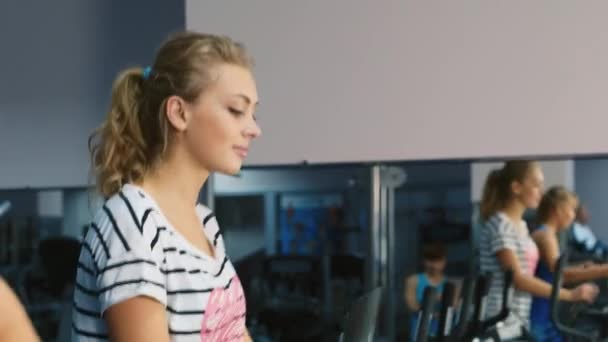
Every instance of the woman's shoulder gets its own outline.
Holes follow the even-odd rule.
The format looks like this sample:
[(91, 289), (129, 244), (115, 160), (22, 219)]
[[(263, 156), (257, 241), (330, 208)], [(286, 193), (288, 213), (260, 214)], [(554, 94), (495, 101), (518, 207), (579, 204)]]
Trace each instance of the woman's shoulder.
[(540, 225), (540, 226), (533, 230), (530, 235), (537, 242), (542, 241), (546, 241), (550, 239), (555, 240), (557, 240), (557, 236), (543, 225)]
[(85, 235), (85, 239), (91, 243), (96, 241), (101, 243), (103, 239), (107, 243), (116, 239), (121, 242), (125, 249), (129, 250), (131, 246), (130, 241), (135, 240), (139, 241), (144, 237), (150, 239), (154, 238), (157, 228), (157, 219), (155, 215), (158, 211), (156, 204), (148, 195), (140, 191), (136, 188), (127, 184), (122, 187), (120, 191), (114, 194), (98, 205), (98, 207), (89, 228), (88, 234)]
[(485, 228), (496, 231), (504, 231), (513, 228), (512, 222), (508, 219), (504, 213), (500, 212), (496, 212), (486, 220), (483, 224)]

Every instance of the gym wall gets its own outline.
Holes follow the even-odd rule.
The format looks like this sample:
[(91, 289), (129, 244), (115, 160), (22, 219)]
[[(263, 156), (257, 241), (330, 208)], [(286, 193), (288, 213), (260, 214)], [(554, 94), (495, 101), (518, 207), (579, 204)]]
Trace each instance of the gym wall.
[(0, 179), (0, 189), (79, 187), (89, 184), (89, 162), (87, 143), (89, 133), (102, 122), (108, 105), (112, 82), (118, 71), (126, 67), (151, 63), (155, 50), (170, 32), (185, 29), (184, 1), (84, 1), (76, 0), (38, 1), (5, 0), (0, 2), (0, 40), (3, 44), (0, 59)]
[(604, 159), (590, 159), (586, 160), (579, 160), (575, 161), (576, 175), (576, 191), (581, 201), (588, 207), (590, 214), (590, 220), (589, 225), (597, 235), (597, 237), (603, 241), (608, 241), (608, 210), (606, 210), (608, 201), (608, 182), (605, 180), (608, 174), (608, 160)]
[(450, 1), (389, 0), (381, 3), (359, 0), (281, 2), (266, 0), (247, 2), (228, 0), (219, 2), (186, 0), (186, 24), (189, 29), (226, 34), (246, 43), (257, 61), (256, 71), (261, 102), (258, 111), (260, 123), (264, 132), (250, 155), (249, 165), (341, 162), (525, 156), (540, 155), (602, 154), (608, 152), (608, 141), (605, 137), (608, 80), (608, 23), (605, 19), (608, 3), (600, 0), (584, 1), (557, 0), (490, 2), (478, 0)]

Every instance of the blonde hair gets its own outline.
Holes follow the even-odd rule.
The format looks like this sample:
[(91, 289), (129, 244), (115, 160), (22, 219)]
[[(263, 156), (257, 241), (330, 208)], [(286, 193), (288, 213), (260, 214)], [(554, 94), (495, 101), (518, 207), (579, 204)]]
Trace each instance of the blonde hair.
[(562, 186), (556, 186), (549, 189), (543, 196), (537, 210), (537, 219), (539, 223), (544, 223), (548, 220), (558, 207), (560, 205), (564, 203), (572, 203), (575, 209), (578, 205), (578, 199), (576, 195), (572, 192)]
[(113, 83), (110, 109), (103, 124), (90, 135), (89, 142), (89, 149), (92, 161), (92, 171), (96, 179), (97, 190), (105, 199), (118, 192), (125, 183), (140, 181), (147, 172), (158, 162), (165, 152), (170, 138), (170, 127), (166, 115), (166, 105), (168, 97), (177, 96), (190, 103), (195, 102), (203, 91), (214, 81), (212, 73), (213, 68), (221, 64), (232, 64), (251, 69), (253, 64), (243, 45), (227, 37), (193, 32), (182, 32), (171, 37), (160, 47), (153, 64), (147, 71), (141, 68), (132, 68), (122, 71)]
[(524, 160), (513, 160), (506, 162), (503, 168), (494, 170), (489, 174), (486, 180), (480, 205), (480, 211), (481, 217), (484, 221), (488, 219), (499, 210), (504, 208), (512, 197), (511, 185), (513, 181), (523, 182), (533, 168), (538, 167), (538, 163), (534, 161)]

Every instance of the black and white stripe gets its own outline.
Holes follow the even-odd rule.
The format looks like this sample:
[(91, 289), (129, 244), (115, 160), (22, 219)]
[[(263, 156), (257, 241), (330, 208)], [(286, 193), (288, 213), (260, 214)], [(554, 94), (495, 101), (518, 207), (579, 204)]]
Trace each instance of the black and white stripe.
[(167, 228), (165, 227), (157, 227), (155, 235), (151, 242), (150, 246), (152, 250), (154, 249), (157, 243), (160, 236), (161, 232), (166, 231), (167, 231)]
[(208, 213), (210, 214), (207, 214), (203, 220), (203, 224), (206, 228), (207, 224), (216, 216), (213, 213)]
[(105, 272), (113, 269), (122, 267), (130, 265), (135, 265), (144, 263), (153, 266), (157, 266), (157, 265), (154, 261), (150, 260), (142, 259), (132, 259), (134, 260), (130, 260), (113, 263), (106, 266), (98, 271), (98, 274), (102, 274)]
[(201, 341), (201, 323), (205, 314), (205, 308), (208, 298), (215, 289), (229, 289), (235, 276), (234, 268), (226, 255), (220, 230), (214, 215), (209, 209), (201, 207), (197, 208), (206, 236), (214, 247), (215, 258), (193, 248), (163, 216), (153, 200), (139, 188), (126, 184), (121, 191), (104, 203), (84, 237), (79, 262), (74, 294), (73, 327), (73, 340), (84, 341), (108, 341), (106, 324), (102, 318), (103, 312), (117, 301), (140, 295), (151, 297), (165, 304), (172, 341), (180, 342)]
[(116, 235), (120, 240), (124, 248), (127, 252), (130, 251), (130, 247), (125, 238), (120, 228), (116, 222), (114, 215), (109, 208), (105, 205), (102, 207), (106, 214), (112, 225), (112, 227)]
[(130, 201), (128, 199), (124, 194), (122, 190), (119, 192), (119, 196), (123, 202), (124, 202), (127, 207), (133, 221), (134, 221), (135, 225), (139, 230), (139, 231), (143, 233), (143, 229), (141, 224), (140, 224), (138, 219), (134, 211)]
[(107, 341), (109, 337), (107, 334), (89, 331), (88, 331), (81, 329), (77, 326), (75, 322), (73, 322), (72, 325), (72, 329), (76, 336), (78, 337), (73, 337), (72, 340), (76, 340), (81, 341), (85, 338), (92, 339), (90, 340), (97, 341)]
[[(490, 287), (487, 298), (486, 317), (491, 317), (497, 315), (502, 306), (502, 296), (504, 284), (504, 272), (496, 254), (500, 250), (507, 249), (511, 250), (517, 257), (521, 270), (526, 273), (530, 273), (527, 257), (528, 250), (536, 247), (527, 232), (527, 227), (518, 228), (503, 213), (497, 213), (485, 223), (480, 234), (480, 266), (482, 273), (488, 272), (492, 274), (492, 278)], [(529, 323), (529, 317), (531, 306), (532, 298), (530, 294), (525, 292), (515, 290), (511, 299), (510, 305), (511, 315), (507, 321), (522, 323), (526, 327)]]
[(98, 240), (95, 242), (98, 242), (102, 247), (105, 253), (105, 255), (106, 259), (110, 259), (111, 255), (108, 247), (102, 235), (98, 226), (93, 222), (92, 224), (91, 222), (91, 227), (94, 233), (95, 233)]

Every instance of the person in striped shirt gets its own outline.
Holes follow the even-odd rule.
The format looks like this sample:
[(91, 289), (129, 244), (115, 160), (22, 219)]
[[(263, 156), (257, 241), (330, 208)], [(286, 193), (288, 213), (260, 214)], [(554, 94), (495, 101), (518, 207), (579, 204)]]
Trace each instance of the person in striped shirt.
[(243, 45), (223, 36), (190, 32), (173, 35), (161, 46), (151, 67), (127, 69), (118, 76), (113, 85), (111, 107), (105, 121), (89, 140), (97, 189), (105, 201), (85, 234), (79, 259), (73, 304), (72, 335), (74, 341), (250, 341), (245, 322), (246, 308), (243, 288), (226, 252), (220, 228), (211, 210), (197, 203), (200, 190), (211, 172), (234, 174), (240, 170), (250, 144), (261, 132), (254, 115), (258, 97), (252, 70), (252, 62)]
[[(521, 336), (523, 329), (529, 331), (532, 296), (549, 298), (551, 293), (551, 284), (536, 277), (535, 272), (539, 257), (538, 248), (530, 236), (527, 225), (523, 219), (524, 211), (537, 208), (541, 199), (544, 182), (544, 176), (540, 165), (533, 161), (516, 160), (506, 162), (502, 168), (492, 171), (487, 178), (480, 205), (481, 218), (484, 223), (480, 236), (480, 268), (483, 273), (492, 273), (492, 280), (487, 299), (486, 318), (496, 316), (500, 311), (503, 299), (504, 271), (509, 270), (513, 272), (514, 293), (510, 303), (510, 315), (496, 331), (503, 340)], [(597, 287), (584, 283), (573, 290), (561, 289), (559, 295), (561, 300), (592, 302), (598, 293)]]

